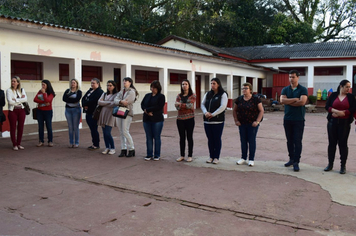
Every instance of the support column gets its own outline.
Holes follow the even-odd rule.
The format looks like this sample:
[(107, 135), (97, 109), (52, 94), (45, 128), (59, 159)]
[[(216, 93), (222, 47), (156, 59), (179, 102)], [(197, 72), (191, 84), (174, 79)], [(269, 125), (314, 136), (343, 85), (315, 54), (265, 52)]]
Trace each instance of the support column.
[[(241, 86), (242, 88), (242, 84), (246, 83), (247, 79), (246, 80), (246, 76), (241, 76), (241, 82), (240, 80), (241, 84)], [(241, 88), (240, 88), (240, 89), (241, 89)]]
[(228, 75), (227, 78), (227, 86), (228, 100), (227, 109), (230, 109), (231, 110), (233, 106), (233, 101), (232, 97), (233, 93), (233, 75)]
[(253, 77), (253, 92), (256, 92), (257, 94), (258, 88), (258, 78), (257, 77)]
[[(351, 85), (351, 90), (353, 90), (353, 66), (350, 64), (349, 63), (346, 67), (346, 79), (350, 81)], [(351, 92), (352, 94), (352, 91)]]
[(120, 80), (121, 85), (120, 88), (123, 88), (123, 78), (128, 77), (132, 78), (132, 66), (131, 64), (127, 64), (120, 67), (121, 78), (121, 82)]
[(308, 95), (313, 95), (314, 93), (314, 66), (310, 66), (312, 65), (308, 66), (307, 77), (307, 83)]
[(192, 71), (187, 73), (187, 77), (191, 85), (192, 90), (195, 91), (196, 91), (196, 84), (195, 71)]
[[(0, 74), (1, 88), (4, 92), (6, 97), (6, 89), (11, 87), (11, 55), (10, 51), (5, 50), (4, 46), (0, 52)], [(0, 123), (0, 137), (10, 137), (10, 127), (8, 119), (6, 119), (6, 121), (1, 125)], [(3, 111), (6, 117), (8, 117), (8, 109), (6, 104), (3, 109), (5, 109)]]
[(80, 58), (76, 58), (72, 60), (71, 60), (69, 64), (69, 80), (71, 80), (73, 78), (77, 79), (79, 83), (80, 88), (81, 87), (82, 81), (82, 60)]
[(168, 70), (167, 68), (163, 68), (159, 70), (159, 82), (160, 82), (162, 87), (162, 91), (161, 93), (165, 95), (166, 99), (164, 110), (164, 118), (167, 118), (168, 116), (168, 112), (167, 114), (168, 108), (167, 109), (168, 103), (167, 105), (168, 97)]

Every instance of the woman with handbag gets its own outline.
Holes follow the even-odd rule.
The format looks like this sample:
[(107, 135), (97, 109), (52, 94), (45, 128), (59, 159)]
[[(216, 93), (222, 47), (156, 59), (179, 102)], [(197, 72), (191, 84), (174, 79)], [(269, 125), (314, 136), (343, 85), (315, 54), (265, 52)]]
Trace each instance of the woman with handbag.
[(70, 88), (65, 91), (62, 98), (64, 102), (66, 102), (65, 112), (65, 116), (67, 120), (68, 125), (69, 137), (69, 147), (72, 148), (78, 148), (79, 146), (79, 127), (81, 115), (81, 111), (80, 100), (82, 96), (82, 92), (79, 88), (79, 84), (77, 80), (75, 79), (71, 79), (70, 84)]
[(113, 80), (109, 80), (107, 83), (107, 92), (102, 94), (98, 102), (98, 105), (102, 107), (98, 121), (98, 125), (102, 127), (102, 128), (104, 139), (106, 149), (101, 153), (104, 154), (108, 154), (110, 155), (115, 154), (115, 147), (113, 138), (111, 134), (112, 128), (117, 126), (116, 122), (116, 118), (112, 114), (115, 104), (114, 100), (117, 95), (117, 91), (116, 84)]
[(117, 122), (120, 134), (121, 146), (121, 152), (119, 157), (130, 157), (135, 156), (135, 150), (133, 140), (129, 132), (131, 122), (134, 114), (133, 111), (133, 103), (137, 100), (138, 94), (136, 89), (133, 84), (133, 80), (129, 77), (125, 77), (123, 80), (124, 88), (119, 92), (114, 101), (117, 106), (129, 108), (129, 112), (126, 118), (117, 118)]
[[(146, 162), (152, 159), (155, 161), (160, 161), (161, 141), (161, 134), (163, 127), (164, 119), (163, 115), (163, 111), (165, 104), (165, 95), (161, 94), (162, 87), (159, 81), (155, 80), (150, 84), (151, 93), (146, 94), (141, 103), (141, 108), (144, 112), (143, 117), (143, 125), (146, 135), (146, 143), (147, 155), (145, 158)], [(154, 141), (154, 151), (153, 148), (153, 139)]]
[(196, 100), (196, 96), (193, 92), (189, 80), (182, 80), (181, 89), (181, 93), (177, 95), (176, 99), (175, 106), (178, 111), (177, 121), (176, 122), (179, 133), (180, 139), (180, 157), (175, 161), (180, 162), (185, 159), (185, 143), (187, 138), (188, 144), (188, 155), (187, 162), (192, 162), (193, 146), (193, 133), (195, 125), (194, 104)]
[(53, 139), (52, 122), (53, 114), (52, 103), (53, 99), (56, 95), (50, 82), (50, 81), (46, 80), (42, 80), (41, 84), (42, 86), (41, 90), (39, 90), (39, 91), (34, 98), (34, 102), (39, 104), (38, 105), (37, 114), (38, 128), (39, 138), (39, 142), (36, 147), (40, 147), (44, 145), (44, 122), (46, 125), (48, 140), (48, 145), (49, 147), (53, 147)]
[[(24, 89), (21, 86), (20, 78), (18, 76), (14, 76), (11, 80), (11, 87), (6, 91), (6, 95), (8, 103), (8, 111), (9, 109), (8, 117), (10, 125), (10, 133), (11, 139), (13, 146), (13, 150), (17, 151), (18, 149), (22, 150), (25, 148), (21, 144), (23, 133), (24, 126), (26, 115), (23, 103), (27, 102), (27, 96)], [(17, 138), (16, 135), (16, 128), (17, 130)]]
[(100, 136), (99, 136), (97, 120), (93, 119), (93, 114), (98, 103), (99, 98), (100, 98), (103, 93), (103, 91), (101, 88), (100, 84), (100, 80), (94, 77), (91, 81), (91, 87), (86, 93), (83, 97), (82, 100), (83, 113), (86, 113), (86, 121), (90, 129), (91, 133), (92, 141), (92, 145), (88, 147), (88, 150), (96, 150), (100, 148), (99, 143), (100, 145)]

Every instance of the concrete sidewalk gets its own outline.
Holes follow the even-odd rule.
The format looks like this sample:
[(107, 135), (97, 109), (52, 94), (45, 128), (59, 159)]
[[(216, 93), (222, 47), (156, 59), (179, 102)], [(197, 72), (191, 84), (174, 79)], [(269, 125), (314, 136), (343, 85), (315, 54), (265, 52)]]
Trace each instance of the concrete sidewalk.
[[(26, 126), (23, 144), (25, 151), (12, 151), (9, 137), (0, 140), (0, 171), (1, 175), (0, 214), (0, 235), (205, 235), (355, 235), (356, 189), (354, 185), (356, 178), (356, 162), (354, 155), (356, 150), (354, 124), (349, 139), (349, 156), (346, 175), (339, 175), (339, 159), (335, 163), (335, 170), (327, 173), (322, 171), (327, 163), (326, 113), (307, 114), (301, 163), (301, 171), (297, 173), (282, 165), (287, 161), (286, 144), (283, 127), (283, 112), (266, 113), (258, 133), (255, 167), (235, 165), (241, 153), (237, 126), (233, 125), (232, 112), (228, 111), (223, 137), (223, 147), (220, 164), (216, 165), (204, 163), (208, 157), (207, 140), (203, 129), (202, 114), (198, 111), (194, 133), (194, 161), (190, 163), (178, 163), (174, 160), (179, 156), (178, 134), (174, 112), (170, 113), (165, 121), (162, 136), (162, 159), (158, 161), (144, 161), (145, 151), (145, 136), (140, 119), (141, 115), (136, 115), (131, 127), (131, 133), (135, 142), (136, 158), (119, 158), (115, 155), (103, 155), (98, 151), (89, 151), (85, 148), (90, 145), (90, 133), (84, 121), (79, 149), (67, 149), (68, 139), (65, 122), (55, 123), (54, 147), (35, 147), (38, 140), (35, 126)], [(119, 152), (120, 142), (117, 128), (113, 128), (113, 133), (117, 152)]]

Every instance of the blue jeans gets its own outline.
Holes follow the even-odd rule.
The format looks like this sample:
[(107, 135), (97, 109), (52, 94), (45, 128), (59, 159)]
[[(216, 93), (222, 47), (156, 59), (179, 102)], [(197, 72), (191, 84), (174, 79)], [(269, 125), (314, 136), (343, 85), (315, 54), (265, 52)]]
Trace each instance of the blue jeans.
[(114, 141), (112, 135), (111, 136), (112, 127), (110, 126), (105, 125), (105, 127), (102, 127), (103, 134), (105, 145), (106, 148), (109, 149), (115, 149)]
[(52, 120), (53, 116), (53, 110), (42, 110), (38, 109), (37, 112), (38, 129), (39, 137), (39, 141), (43, 143), (44, 143), (44, 123), (46, 123), (47, 134), (48, 138), (48, 142), (53, 142)]
[(208, 141), (208, 145), (210, 158), (215, 159), (219, 159), (222, 145), (222, 141), (221, 139), (223, 131), (224, 125), (224, 121), (223, 123), (217, 124), (208, 124), (204, 123), (204, 127), (205, 131)]
[(163, 121), (159, 122), (151, 122), (147, 121), (149, 122), (143, 122), (144, 129), (146, 134), (146, 140), (147, 156), (152, 157), (153, 155), (153, 139), (155, 143), (154, 148), (154, 156), (156, 157), (160, 157), (161, 145), (161, 134), (163, 127), (164, 122)]
[(86, 121), (89, 127), (91, 132), (92, 142), (93, 146), (98, 147), (99, 147), (100, 139), (99, 133), (98, 130), (97, 120), (95, 120), (92, 118), (92, 114), (90, 114), (86, 113)]
[(255, 154), (256, 148), (256, 138), (259, 126), (253, 127), (252, 124), (241, 124), (239, 127), (240, 138), (242, 155), (241, 158), (245, 160), (247, 159), (247, 154), (249, 150), (249, 159), (250, 161), (254, 161)]
[[(65, 116), (67, 120), (68, 125), (69, 137), (69, 141), (70, 145), (76, 144), (74, 145), (79, 145), (79, 126), (81, 115), (81, 108), (79, 107), (70, 108), (66, 107), (65, 110)], [(74, 136), (74, 141), (73, 139)]]
[(287, 141), (287, 147), (290, 161), (293, 161), (293, 163), (299, 163), (300, 161), (302, 150), (302, 141), (304, 129), (304, 125), (305, 123), (304, 121), (300, 121), (284, 120), (284, 125), (285, 133)]

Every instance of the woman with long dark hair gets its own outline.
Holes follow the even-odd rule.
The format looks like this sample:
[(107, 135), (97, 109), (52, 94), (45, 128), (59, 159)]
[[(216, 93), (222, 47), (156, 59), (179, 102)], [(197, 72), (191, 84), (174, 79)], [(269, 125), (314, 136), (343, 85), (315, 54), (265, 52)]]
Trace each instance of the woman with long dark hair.
[[(19, 76), (14, 76), (11, 80), (11, 86), (6, 92), (8, 104), (9, 114), (8, 112), (8, 117), (10, 125), (10, 135), (13, 146), (14, 151), (25, 149), (21, 144), (23, 133), (24, 126), (26, 115), (23, 104), (25, 102), (27, 102), (27, 96), (25, 90), (21, 86), (21, 82)], [(16, 135), (16, 128), (17, 130), (17, 138)]]
[(103, 91), (101, 88), (100, 84), (100, 80), (94, 77), (91, 81), (91, 87), (82, 98), (82, 103), (83, 111), (86, 115), (86, 121), (90, 129), (91, 133), (92, 141), (92, 145), (88, 147), (88, 150), (96, 150), (100, 148), (100, 136), (99, 136), (97, 120), (93, 119), (93, 114), (96, 107), (99, 99), (103, 93)]
[(70, 88), (68, 89), (64, 92), (62, 100), (66, 102), (65, 111), (65, 116), (67, 120), (68, 125), (69, 141), (69, 147), (72, 148), (78, 148), (79, 146), (79, 127), (81, 115), (81, 111), (80, 102), (82, 96), (82, 92), (79, 88), (79, 84), (77, 80), (75, 79), (71, 79), (70, 84)]
[(194, 108), (194, 104), (196, 100), (196, 96), (193, 92), (189, 80), (183, 80), (181, 86), (181, 93), (177, 95), (176, 99), (175, 106), (178, 111), (177, 121), (176, 121), (179, 134), (180, 138), (180, 157), (175, 161), (180, 162), (185, 159), (185, 143), (187, 138), (188, 144), (188, 155), (187, 162), (192, 162), (193, 146), (193, 134), (195, 123)]
[(221, 139), (223, 131), (225, 118), (225, 110), (227, 106), (228, 99), (227, 94), (223, 88), (219, 79), (217, 78), (211, 78), (211, 90), (206, 93), (202, 101), (201, 108), (203, 112), (204, 116), (204, 128), (208, 141), (209, 152), (210, 158), (205, 162), (209, 163), (218, 164), (222, 145), (222, 141)]
[(124, 88), (119, 92), (114, 101), (116, 106), (121, 106), (129, 108), (129, 113), (125, 119), (121, 118), (117, 118), (117, 123), (119, 130), (120, 134), (121, 146), (121, 152), (118, 157), (130, 157), (135, 156), (135, 149), (133, 140), (129, 132), (131, 122), (134, 114), (133, 111), (133, 105), (139, 95), (136, 89), (133, 84), (133, 80), (129, 77), (125, 77), (123, 80)]
[(39, 142), (36, 147), (40, 147), (44, 145), (44, 122), (46, 125), (48, 140), (48, 145), (49, 147), (53, 147), (53, 139), (52, 122), (53, 114), (52, 103), (53, 99), (56, 95), (50, 82), (50, 81), (46, 80), (42, 80), (41, 84), (42, 88), (39, 91), (34, 98), (34, 102), (39, 104), (36, 106), (38, 107), (37, 114), (38, 128), (39, 138)]
[[(161, 152), (161, 134), (163, 127), (164, 122), (163, 111), (165, 103), (165, 95), (161, 93), (162, 88), (160, 83), (157, 79), (150, 84), (151, 93), (147, 93), (143, 99), (141, 103), (141, 109), (144, 111), (143, 116), (143, 125), (146, 135), (146, 148), (147, 154), (145, 158), (148, 161), (152, 159), (155, 161), (159, 161)], [(155, 147), (153, 151), (153, 146)], [(154, 140), (154, 146), (153, 144)]]
[(340, 174), (346, 174), (346, 162), (348, 155), (348, 139), (350, 131), (350, 125), (353, 120), (353, 116), (355, 109), (355, 99), (354, 95), (350, 94), (351, 83), (347, 80), (342, 80), (339, 85), (336, 92), (333, 92), (329, 97), (326, 103), (325, 108), (328, 112), (327, 118), (328, 120), (327, 128), (329, 144), (328, 147), (328, 165), (323, 171), (331, 171), (333, 168), (334, 158), (335, 160), (336, 147), (338, 144), (340, 155), (341, 163)]
[(110, 155), (115, 154), (115, 147), (113, 138), (111, 134), (112, 128), (117, 126), (116, 122), (116, 118), (112, 114), (113, 109), (115, 105), (114, 99), (115, 99), (117, 95), (117, 91), (116, 84), (113, 80), (109, 80), (107, 83), (107, 92), (102, 94), (98, 102), (98, 105), (102, 106), (102, 109), (99, 118), (98, 122), (98, 126), (102, 126), (103, 135), (106, 149), (101, 153), (104, 154), (108, 154)]

